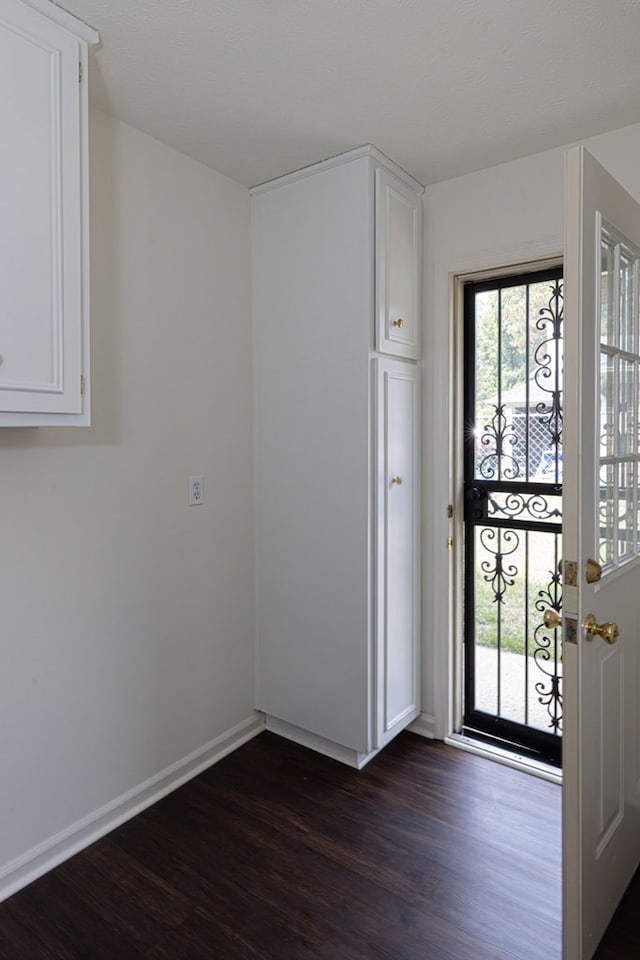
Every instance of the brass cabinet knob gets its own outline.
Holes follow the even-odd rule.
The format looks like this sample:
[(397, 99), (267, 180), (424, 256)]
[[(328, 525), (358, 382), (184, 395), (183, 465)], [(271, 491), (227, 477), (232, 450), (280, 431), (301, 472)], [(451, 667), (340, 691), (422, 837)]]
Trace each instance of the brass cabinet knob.
[(543, 618), (544, 626), (548, 629), (554, 629), (560, 627), (562, 623), (562, 617), (556, 610), (550, 609), (544, 610)]
[(619, 630), (617, 624), (611, 621), (598, 625), (594, 615), (590, 614), (586, 616), (583, 626), (586, 633), (586, 638), (589, 642), (597, 635), (601, 637), (607, 644), (612, 645), (616, 642), (619, 636)]
[(401, 318), (397, 318), (392, 321), (391, 326), (395, 328), (402, 328), (404, 325), (404, 320)]
[(403, 481), (403, 479), (400, 475), (396, 475), (392, 477), (391, 482), (392, 484), (401, 485)]

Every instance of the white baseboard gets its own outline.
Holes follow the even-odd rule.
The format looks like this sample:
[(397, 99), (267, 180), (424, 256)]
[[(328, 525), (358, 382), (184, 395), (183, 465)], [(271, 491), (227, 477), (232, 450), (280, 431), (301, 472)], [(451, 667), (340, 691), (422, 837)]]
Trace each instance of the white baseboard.
[(435, 732), (435, 718), (431, 715), (424, 713), (422, 713), (406, 728), (411, 732), (415, 733), (426, 738), (432, 739), (436, 739)]
[(267, 714), (266, 719), (266, 729), (280, 736), (359, 770), (363, 768), (379, 751), (375, 750), (367, 753), (363, 753), (336, 743), (297, 726)]
[(0, 867), (0, 902), (100, 838), (193, 778), (266, 729), (264, 714), (256, 713), (152, 777), (29, 850), (25, 853)]

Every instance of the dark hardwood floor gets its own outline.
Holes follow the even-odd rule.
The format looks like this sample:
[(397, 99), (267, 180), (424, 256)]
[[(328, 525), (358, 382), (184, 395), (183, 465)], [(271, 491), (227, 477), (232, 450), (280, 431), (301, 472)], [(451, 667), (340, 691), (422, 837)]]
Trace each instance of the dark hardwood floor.
[[(262, 735), (165, 799), (0, 905), (0, 960), (210, 960), (521, 960), (560, 960), (560, 789), (556, 786), (440, 744), (404, 733), (359, 773), (269, 734)], [(638, 957), (637, 934), (632, 925), (640, 904), (640, 884), (631, 892), (610, 945), (603, 943), (598, 960)]]
[(638, 960), (640, 956), (640, 869), (635, 875), (595, 955), (593, 960)]

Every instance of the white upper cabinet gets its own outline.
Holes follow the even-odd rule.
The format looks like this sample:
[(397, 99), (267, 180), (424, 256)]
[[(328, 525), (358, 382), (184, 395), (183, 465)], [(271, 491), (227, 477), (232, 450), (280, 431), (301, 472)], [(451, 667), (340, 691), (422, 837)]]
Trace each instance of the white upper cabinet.
[(421, 191), (401, 180), (379, 165), (376, 170), (376, 345), (378, 352), (409, 359), (418, 359), (420, 355), (421, 198)]
[(87, 235), (87, 118), (86, 63), (88, 43), (97, 41), (95, 32), (45, 0), (0, 0), (0, 127), (3, 139), (0, 154), (0, 424), (17, 426), (89, 424), (88, 252)]

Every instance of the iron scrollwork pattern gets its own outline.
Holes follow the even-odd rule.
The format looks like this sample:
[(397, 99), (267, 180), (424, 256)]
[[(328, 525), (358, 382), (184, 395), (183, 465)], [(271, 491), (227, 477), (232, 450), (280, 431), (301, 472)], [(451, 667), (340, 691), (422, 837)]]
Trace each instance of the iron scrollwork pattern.
[[(550, 572), (550, 582), (537, 592), (534, 608), (541, 619), (533, 631), (533, 646), (528, 652), (542, 676), (534, 682), (534, 690), (540, 704), (545, 707), (549, 718), (549, 728), (556, 733), (561, 733), (563, 712), (562, 707), (562, 675), (561, 671), (562, 653), (561, 638), (557, 628), (547, 628), (542, 621), (543, 613), (550, 608), (560, 613), (562, 609), (562, 589), (560, 572)], [(507, 604), (509, 589), (515, 585), (520, 572), (513, 556), (522, 546), (520, 533), (515, 529), (486, 526), (480, 529), (479, 538), (482, 548), (489, 557), (481, 562), (480, 567), (483, 580), (490, 585), (493, 595), (493, 602), (497, 607), (496, 616), (499, 623), (501, 617), (500, 608)], [(555, 554), (557, 552), (557, 536)]]
[(476, 476), (485, 481), (516, 481), (530, 479), (536, 469), (543, 465), (545, 456), (549, 457), (553, 472), (545, 481), (557, 483), (561, 481), (561, 452), (563, 424), (562, 389), (563, 367), (563, 282), (561, 278), (552, 283), (547, 304), (541, 308), (533, 326), (538, 335), (537, 342), (532, 347), (533, 370), (529, 374), (527, 393), (537, 391), (537, 396), (544, 394), (544, 398), (531, 402), (524, 415), (522, 411), (525, 399), (521, 399), (518, 412), (516, 401), (506, 402), (500, 387), (494, 403), (490, 403), (490, 419), (485, 419), (482, 428), (478, 430), (479, 444), (476, 460)]
[(518, 569), (514, 563), (505, 563), (505, 557), (514, 553), (520, 547), (520, 540), (516, 531), (509, 529), (503, 531), (498, 528), (490, 527), (484, 527), (480, 533), (480, 540), (483, 547), (491, 556), (492, 560), (485, 560), (480, 564), (484, 580), (491, 585), (494, 595), (494, 603), (503, 604), (507, 588), (515, 584), (518, 573)]
[(478, 465), (479, 476), (486, 480), (499, 479), (515, 480), (521, 472), (518, 461), (513, 452), (519, 440), (512, 423), (506, 417), (504, 404), (497, 404), (495, 408), (495, 412), (490, 422), (485, 424), (480, 440), (482, 446), (491, 449), (480, 458)]
[[(546, 707), (550, 720), (549, 726), (556, 731), (560, 732), (562, 728), (562, 716), (561, 663), (562, 659), (561, 644), (558, 634), (558, 628), (548, 628), (541, 622), (534, 631), (534, 639), (535, 647), (533, 653), (534, 661), (544, 675), (544, 679), (538, 680), (534, 685), (540, 703)], [(540, 590), (535, 605), (536, 610), (542, 615), (549, 608), (560, 613), (562, 608), (562, 590), (559, 573), (552, 573), (550, 582), (544, 590)]]
[[(472, 285), (465, 297), (465, 322), (473, 347), (465, 372), (465, 506), (466, 540), (465, 603), (469, 612), (465, 637), (465, 728), (559, 762), (563, 720), (562, 666), (562, 629), (544, 627), (543, 612), (562, 609), (562, 577), (550, 569), (558, 562), (562, 531), (563, 349), (563, 282), (560, 268)], [(492, 649), (491, 655), (477, 653), (480, 647)], [(475, 686), (479, 676), (483, 686)]]
[(513, 492), (507, 492), (502, 502), (498, 501), (499, 494), (488, 494), (488, 516), (503, 517), (511, 520), (519, 518), (530, 520), (561, 520), (562, 514), (561, 509), (549, 502), (548, 498), (541, 493), (531, 493)]
[[(562, 412), (562, 330), (564, 300), (562, 280), (557, 280), (553, 287), (547, 306), (541, 309), (535, 328), (548, 335), (536, 349), (535, 360), (538, 365), (534, 376), (539, 389), (549, 394), (549, 401), (539, 401), (536, 405), (536, 410), (549, 434), (550, 446), (554, 453), (556, 481), (560, 479), (563, 417)], [(562, 649), (558, 628), (549, 629), (541, 622), (533, 633), (534, 645), (533, 657), (537, 666), (545, 677), (536, 681), (535, 688), (540, 703), (548, 709), (550, 728), (559, 733), (562, 728), (562, 677), (561, 673)], [(547, 588), (539, 591), (535, 606), (540, 616), (549, 608), (559, 613), (562, 609), (562, 586), (559, 572), (553, 572)]]
[(562, 441), (563, 415), (562, 404), (562, 355), (563, 287), (562, 280), (557, 280), (553, 286), (551, 295), (546, 307), (541, 309), (535, 326), (537, 330), (544, 334), (549, 334), (535, 349), (534, 357), (537, 365), (534, 375), (535, 382), (540, 390), (550, 395), (548, 400), (542, 400), (536, 403), (536, 412), (541, 418), (542, 424), (548, 432), (549, 444), (555, 455), (555, 460), (557, 465)]

